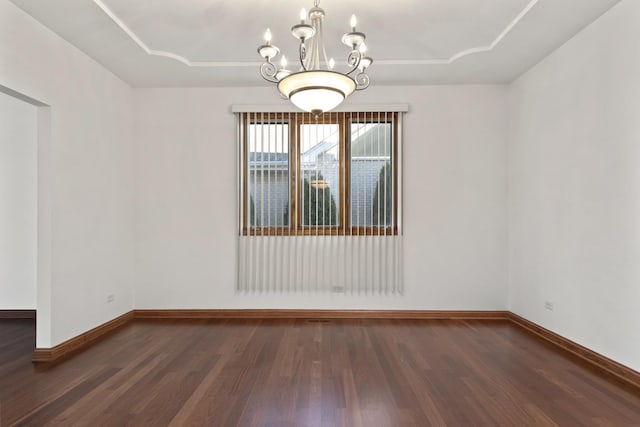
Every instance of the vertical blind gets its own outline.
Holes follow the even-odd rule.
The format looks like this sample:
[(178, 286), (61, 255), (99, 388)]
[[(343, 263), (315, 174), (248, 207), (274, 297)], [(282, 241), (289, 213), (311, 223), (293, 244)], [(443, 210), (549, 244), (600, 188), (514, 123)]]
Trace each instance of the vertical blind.
[(279, 292), (322, 291), (353, 293), (402, 293), (401, 113), (387, 112), (326, 113), (317, 117), (307, 113), (238, 112), (238, 233), (239, 237), (237, 290), (247, 292), (275, 291)]

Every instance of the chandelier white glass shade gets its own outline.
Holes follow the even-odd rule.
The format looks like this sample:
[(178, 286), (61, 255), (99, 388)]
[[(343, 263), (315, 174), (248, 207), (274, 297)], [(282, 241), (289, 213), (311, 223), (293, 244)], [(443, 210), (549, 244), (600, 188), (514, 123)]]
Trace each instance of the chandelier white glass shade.
[[(291, 28), (292, 35), (299, 40), (298, 52), (300, 68), (296, 73), (287, 69), (287, 60), (283, 54), (278, 68), (273, 62), (280, 53), (279, 49), (271, 43), (272, 35), (268, 28), (265, 34), (265, 44), (258, 47), (258, 52), (265, 60), (260, 69), (261, 76), (266, 80), (276, 84), (281, 95), (302, 110), (318, 115), (331, 110), (339, 105), (356, 90), (366, 89), (371, 81), (365, 70), (374, 62), (366, 55), (365, 34), (355, 30), (357, 22), (355, 16), (351, 16), (351, 31), (342, 35), (342, 43), (351, 48), (346, 60), (347, 72), (336, 71), (334, 58), (328, 58), (323, 37), (323, 22), (325, 14), (323, 9), (319, 8), (319, 0), (314, 0), (314, 7), (307, 13), (303, 8), (300, 13), (300, 22)], [(309, 18), (310, 24), (306, 23)]]

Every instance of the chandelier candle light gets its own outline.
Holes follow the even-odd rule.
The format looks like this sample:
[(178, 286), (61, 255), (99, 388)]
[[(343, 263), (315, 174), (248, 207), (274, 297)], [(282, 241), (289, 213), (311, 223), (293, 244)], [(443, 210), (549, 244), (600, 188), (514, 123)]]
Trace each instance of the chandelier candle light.
[[(342, 43), (351, 49), (346, 62), (349, 70), (343, 73), (335, 70), (335, 60), (327, 57), (323, 36), (324, 10), (319, 7), (319, 0), (315, 0), (313, 8), (308, 13), (303, 8), (300, 13), (300, 22), (291, 28), (292, 35), (299, 40), (299, 54), (300, 69), (296, 73), (288, 70), (286, 57), (282, 55), (279, 68), (272, 62), (280, 52), (276, 46), (271, 44), (272, 34), (268, 28), (264, 34), (265, 44), (258, 48), (258, 52), (265, 60), (260, 69), (261, 76), (266, 80), (276, 84), (281, 95), (301, 109), (317, 116), (335, 108), (356, 90), (363, 90), (369, 86), (370, 80), (365, 71), (374, 61), (366, 55), (365, 34), (356, 30), (356, 15), (351, 16), (351, 31), (342, 36)], [(312, 22), (307, 25), (307, 18)]]

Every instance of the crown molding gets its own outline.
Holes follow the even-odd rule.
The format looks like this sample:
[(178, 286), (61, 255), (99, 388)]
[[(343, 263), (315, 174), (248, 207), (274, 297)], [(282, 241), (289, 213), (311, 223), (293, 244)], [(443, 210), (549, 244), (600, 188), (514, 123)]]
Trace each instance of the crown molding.
[[(388, 66), (399, 65), (449, 65), (465, 57), (478, 54), (492, 51), (534, 7), (540, 0), (531, 0), (489, 45), (485, 46), (478, 46), (465, 49), (447, 58), (405, 59), (376, 59), (376, 65)], [(189, 67), (253, 67), (260, 66), (263, 62), (253, 61), (192, 61), (185, 57), (175, 53), (167, 51), (152, 49), (105, 4), (103, 0), (93, 0), (93, 2), (147, 54), (153, 56), (165, 57), (179, 62)]]

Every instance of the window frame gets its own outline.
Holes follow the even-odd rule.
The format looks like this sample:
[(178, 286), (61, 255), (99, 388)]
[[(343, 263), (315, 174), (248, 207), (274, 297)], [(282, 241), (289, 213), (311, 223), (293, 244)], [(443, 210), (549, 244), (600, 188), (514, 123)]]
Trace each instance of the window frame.
[[(399, 112), (329, 112), (316, 117), (310, 113), (265, 113), (255, 112), (242, 114), (240, 139), (243, 165), (241, 178), (242, 200), (241, 233), (245, 236), (323, 236), (327, 235), (358, 236), (398, 235), (398, 162)], [(355, 226), (351, 224), (351, 149), (350, 126), (354, 123), (391, 123), (391, 155), (390, 164), (392, 168), (392, 211), (391, 223), (367, 226)], [(249, 188), (249, 125), (282, 124), (288, 125), (289, 141), (288, 153), (289, 157), (289, 226), (251, 226), (248, 219), (249, 205), (247, 196)], [(300, 178), (302, 175), (300, 157), (300, 126), (306, 124), (337, 124), (339, 130), (338, 147), (339, 188), (340, 206), (337, 225), (302, 225), (301, 214), (299, 207), (302, 198)]]

